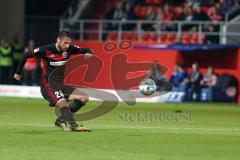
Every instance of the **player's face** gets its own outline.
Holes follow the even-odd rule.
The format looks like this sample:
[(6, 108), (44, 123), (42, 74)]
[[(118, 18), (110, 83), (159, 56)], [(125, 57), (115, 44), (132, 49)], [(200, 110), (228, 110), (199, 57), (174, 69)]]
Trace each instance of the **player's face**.
[(59, 46), (59, 47), (62, 51), (66, 51), (68, 49), (72, 42), (72, 39), (67, 37), (63, 37), (65, 38), (58, 38)]

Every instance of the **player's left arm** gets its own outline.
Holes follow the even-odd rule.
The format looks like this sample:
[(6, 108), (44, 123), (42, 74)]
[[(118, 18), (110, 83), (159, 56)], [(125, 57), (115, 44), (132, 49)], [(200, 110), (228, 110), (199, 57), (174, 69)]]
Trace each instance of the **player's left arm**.
[(44, 58), (44, 51), (41, 47), (41, 50), (40, 48), (36, 48), (33, 53), (29, 52), (29, 51), (25, 53), (23, 57), (19, 62), (17, 70), (15, 74), (14, 73), (14, 78), (19, 81), (21, 80), (22, 76), (23, 69), (26, 62), (28, 58)]
[(17, 70), (15, 74), (14, 73), (14, 78), (19, 81), (20, 79), (21, 81), (22, 76), (23, 68), (28, 58), (32, 58), (34, 56), (30, 53), (25, 53), (23, 57), (19, 62)]

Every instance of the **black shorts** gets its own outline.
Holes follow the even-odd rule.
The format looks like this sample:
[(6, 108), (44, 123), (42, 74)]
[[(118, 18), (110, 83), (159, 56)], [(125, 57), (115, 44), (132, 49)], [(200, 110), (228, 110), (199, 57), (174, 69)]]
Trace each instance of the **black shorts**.
[(55, 106), (57, 101), (63, 98), (68, 99), (70, 95), (75, 89), (75, 88), (70, 86), (64, 85), (63, 80), (64, 82), (64, 66), (58, 68), (47, 78), (49, 79), (42, 79), (41, 89), (41, 93), (44, 98), (48, 101), (50, 106)]
[(41, 86), (41, 93), (45, 100), (46, 99), (48, 101), (50, 106), (55, 106), (57, 101), (63, 98), (68, 99), (69, 97), (75, 89), (75, 88), (67, 86), (66, 86), (61, 89), (54, 89), (50, 87), (47, 87)]

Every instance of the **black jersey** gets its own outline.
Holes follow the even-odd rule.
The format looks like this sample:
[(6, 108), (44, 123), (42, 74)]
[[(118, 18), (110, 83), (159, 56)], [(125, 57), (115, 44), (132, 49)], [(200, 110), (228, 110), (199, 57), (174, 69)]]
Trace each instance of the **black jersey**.
[(77, 46), (71, 44), (67, 51), (58, 51), (54, 43), (49, 45), (44, 46), (34, 49), (33, 53), (26, 53), (23, 59), (20, 63), (18, 69), (16, 73), (18, 74), (22, 74), (23, 67), (28, 57), (29, 58), (40, 58), (42, 61), (43, 66), (42, 71), (42, 80), (44, 80), (48, 81), (48, 78), (51, 73), (55, 68), (66, 64), (67, 61), (72, 54), (79, 54), (92, 53), (92, 50), (87, 48), (81, 48)]

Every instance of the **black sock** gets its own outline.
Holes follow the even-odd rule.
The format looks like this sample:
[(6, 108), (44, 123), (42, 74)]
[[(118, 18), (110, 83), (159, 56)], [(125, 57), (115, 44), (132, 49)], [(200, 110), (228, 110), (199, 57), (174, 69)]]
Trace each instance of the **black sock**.
[(68, 107), (63, 107), (59, 110), (61, 111), (61, 116), (63, 120), (68, 122), (70, 126), (76, 126), (77, 124), (75, 120), (74, 119), (73, 114)]
[(64, 121), (61, 116), (57, 118), (56, 121), (57, 122), (61, 123), (62, 122)]
[(73, 100), (75, 101), (71, 103), (69, 107), (71, 112), (74, 113), (75, 113), (86, 104), (84, 103), (80, 100)]

